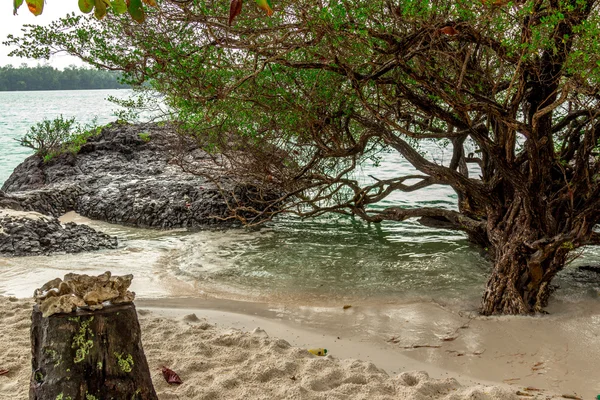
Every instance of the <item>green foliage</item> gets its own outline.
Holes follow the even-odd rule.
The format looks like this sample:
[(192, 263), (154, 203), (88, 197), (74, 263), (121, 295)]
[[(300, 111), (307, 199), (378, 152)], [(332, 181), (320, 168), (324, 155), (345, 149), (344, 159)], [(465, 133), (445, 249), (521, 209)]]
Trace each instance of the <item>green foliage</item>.
[(141, 114), (147, 113), (150, 114), (160, 114), (159, 109), (160, 108), (155, 97), (155, 93), (151, 93), (144, 87), (140, 88), (134, 88), (134, 94), (128, 98), (118, 98), (114, 96), (108, 96), (108, 101), (120, 107), (116, 111), (115, 109), (114, 114), (120, 122), (134, 123), (139, 122)]
[(52, 120), (45, 119), (29, 128), (26, 134), (21, 138), (17, 140), (21, 146), (30, 148), (46, 162), (64, 153), (70, 153), (74, 154), (78, 153), (82, 145), (84, 145), (90, 137), (96, 136), (101, 132), (101, 127), (96, 126), (95, 122), (85, 126), (76, 123), (75, 118), (65, 119), (62, 115)]
[(25, 64), (18, 68), (9, 65), (0, 68), (0, 91), (54, 90), (76, 90), (99, 89), (115, 89), (129, 87), (119, 82), (121, 74), (112, 72), (72, 66), (61, 70), (48, 66), (29, 67)]
[(142, 0), (130, 0), (128, 4), (128, 11), (131, 16), (131, 18), (140, 23), (144, 21), (145, 16), (144, 15), (144, 9), (142, 4)]
[[(84, 13), (90, 13), (93, 9), (95, 17), (99, 20), (103, 19), (107, 15), (107, 11), (111, 10), (116, 16), (128, 11), (132, 19), (140, 23), (144, 21), (145, 17), (144, 7), (142, 5), (142, 0), (127, 0), (127, 5), (124, 0), (78, 0), (79, 9)], [(44, 0), (27, 0), (28, 9), (36, 16), (43, 14)], [(16, 15), (18, 10), (23, 3), (23, 0), (13, 0), (13, 14)], [(143, 3), (153, 7), (157, 7), (156, 0), (143, 0)]]
[(151, 140), (151, 137), (149, 133), (147, 132), (142, 132), (138, 134), (138, 137), (143, 141), (147, 143)]
[(25, 136), (18, 140), (22, 146), (32, 148), (40, 157), (45, 157), (54, 152), (60, 151), (64, 144), (69, 142), (74, 135), (73, 131), (75, 127), (75, 118), (65, 119), (62, 115), (52, 120), (45, 119), (31, 127), (29, 129)]
[(34, 380), (39, 383), (43, 382), (44, 378), (44, 376), (42, 372), (38, 371), (36, 371), (34, 375)]
[(575, 246), (573, 242), (569, 241), (562, 243), (561, 248), (569, 250), (571, 250), (575, 249)]
[(89, 13), (93, 10), (94, 6), (94, 2), (91, 0), (78, 0), (78, 5), (80, 9), (83, 13)]
[(123, 13), (127, 12), (127, 6), (125, 0), (112, 0), (111, 3), (111, 8), (114, 14), (119, 15), (123, 14)]

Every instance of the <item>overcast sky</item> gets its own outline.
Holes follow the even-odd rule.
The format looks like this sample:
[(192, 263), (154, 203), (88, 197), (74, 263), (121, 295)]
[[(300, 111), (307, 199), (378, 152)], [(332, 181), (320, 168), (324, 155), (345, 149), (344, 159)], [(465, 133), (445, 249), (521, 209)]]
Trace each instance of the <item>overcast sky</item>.
[[(68, 13), (73, 12), (80, 13), (77, 4), (77, 0), (47, 0), (42, 15), (36, 17), (30, 13), (25, 2), (20, 8), (17, 15), (13, 17), (13, 12), (12, 1), (4, 0), (0, 3), (0, 67), (9, 64), (17, 66), (26, 61), (30, 65), (35, 65), (48, 62), (44, 60), (31, 60), (14, 57), (7, 57), (11, 49), (1, 43), (5, 41), (8, 34), (12, 34), (16, 36), (22, 35), (21, 27), (25, 24), (36, 24), (45, 25), (52, 21), (64, 16)], [(71, 64), (83, 65), (78, 59), (64, 55), (56, 55), (51, 58), (48, 63), (53, 66), (61, 69)]]

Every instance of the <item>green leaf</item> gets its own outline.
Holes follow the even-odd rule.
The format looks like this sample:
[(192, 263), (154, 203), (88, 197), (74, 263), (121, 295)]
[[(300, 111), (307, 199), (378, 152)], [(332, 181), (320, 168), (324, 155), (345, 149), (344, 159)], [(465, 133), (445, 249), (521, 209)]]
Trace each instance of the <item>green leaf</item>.
[(130, 0), (128, 6), (128, 11), (131, 16), (136, 22), (141, 23), (143, 22), (145, 18), (144, 11), (142, 3), (142, 0)]
[(24, 0), (14, 0), (13, 3), (14, 7), (13, 14), (16, 15), (17, 13), (18, 8), (22, 5)]
[(78, 1), (79, 9), (84, 13), (89, 13), (93, 10), (94, 6), (94, 0), (80, 0)]
[(95, 5), (95, 9), (94, 14), (97, 19), (100, 20), (106, 15), (107, 11), (107, 6), (104, 0), (94, 0)]
[(113, 0), (111, 3), (111, 7), (113, 12), (117, 15), (123, 14), (123, 13), (127, 12), (127, 6), (125, 2), (125, 0)]
[(32, 13), (36, 16), (42, 14), (44, 5), (44, 0), (26, 0), (26, 2), (31, 13)]
[(263, 9), (267, 14), (268, 16), (272, 16), (273, 13), (272, 4), (270, 0), (256, 0), (256, 2), (259, 8)]

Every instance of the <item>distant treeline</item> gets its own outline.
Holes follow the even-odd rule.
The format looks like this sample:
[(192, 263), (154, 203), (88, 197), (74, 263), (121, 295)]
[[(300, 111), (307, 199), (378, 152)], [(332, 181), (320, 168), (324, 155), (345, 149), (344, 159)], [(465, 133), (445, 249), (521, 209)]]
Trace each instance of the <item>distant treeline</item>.
[(49, 66), (45, 66), (29, 67), (25, 65), (16, 68), (11, 65), (0, 67), (0, 91), (19, 91), (42, 90), (74, 90), (97, 89), (109, 89), (124, 88), (129, 87), (119, 83), (119, 73), (108, 71), (96, 70), (73, 66), (68, 67), (63, 70), (59, 70)]

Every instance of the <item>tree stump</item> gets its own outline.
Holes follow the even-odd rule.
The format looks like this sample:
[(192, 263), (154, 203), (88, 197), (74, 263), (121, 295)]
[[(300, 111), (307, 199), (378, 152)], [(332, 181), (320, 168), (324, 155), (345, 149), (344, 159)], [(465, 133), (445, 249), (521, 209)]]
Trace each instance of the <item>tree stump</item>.
[(29, 400), (153, 400), (158, 399), (151, 381), (151, 376), (141, 343), (141, 333), (135, 307), (132, 303), (113, 305), (95, 311), (80, 310), (67, 314), (55, 314), (44, 318), (37, 305), (33, 308), (31, 333), (32, 351), (32, 373)]

